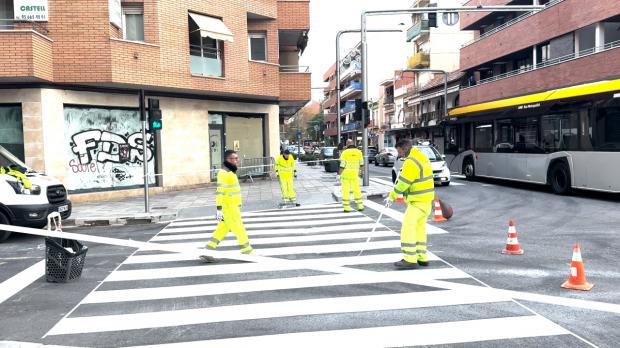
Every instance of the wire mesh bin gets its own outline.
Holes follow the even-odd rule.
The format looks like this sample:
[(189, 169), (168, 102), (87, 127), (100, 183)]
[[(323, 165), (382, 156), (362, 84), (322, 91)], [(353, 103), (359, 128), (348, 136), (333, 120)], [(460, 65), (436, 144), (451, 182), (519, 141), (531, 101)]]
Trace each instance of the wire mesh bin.
[(78, 280), (81, 275), (84, 264), (88, 248), (75, 240), (52, 238), (45, 238), (46, 250), (46, 281), (62, 283)]

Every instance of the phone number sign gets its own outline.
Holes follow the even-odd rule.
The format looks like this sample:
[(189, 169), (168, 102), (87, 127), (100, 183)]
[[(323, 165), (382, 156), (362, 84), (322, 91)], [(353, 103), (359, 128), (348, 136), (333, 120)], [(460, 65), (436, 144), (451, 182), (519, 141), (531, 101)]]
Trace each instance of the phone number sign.
[(14, 0), (14, 20), (40, 21), (48, 21), (48, 0)]

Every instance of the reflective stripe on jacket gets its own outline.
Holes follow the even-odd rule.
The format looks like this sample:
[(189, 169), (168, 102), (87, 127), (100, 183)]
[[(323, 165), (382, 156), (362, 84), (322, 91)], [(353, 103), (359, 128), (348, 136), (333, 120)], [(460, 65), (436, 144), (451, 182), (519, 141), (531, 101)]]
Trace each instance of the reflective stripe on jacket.
[(393, 191), (397, 194), (405, 196), (408, 202), (432, 202), (434, 199), (434, 185), (433, 172), (430, 161), (425, 155), (415, 148), (413, 148), (405, 160)]
[(223, 168), (218, 171), (217, 178), (216, 201), (216, 206), (237, 206), (241, 205), (242, 201), (242, 195), (240, 186), (238, 180), (237, 175), (233, 172), (225, 168)]
[(353, 147), (345, 149), (341, 154), (340, 157), (340, 167), (343, 168), (342, 177), (349, 179), (358, 177), (359, 170), (360, 166), (364, 166), (364, 160), (362, 152), (356, 148)]
[(292, 155), (289, 155), (289, 157), (287, 161), (282, 154), (277, 158), (275, 166), (275, 171), (281, 175), (281, 176), (286, 177), (292, 176), (292, 173), (297, 170), (295, 163), (295, 161)]

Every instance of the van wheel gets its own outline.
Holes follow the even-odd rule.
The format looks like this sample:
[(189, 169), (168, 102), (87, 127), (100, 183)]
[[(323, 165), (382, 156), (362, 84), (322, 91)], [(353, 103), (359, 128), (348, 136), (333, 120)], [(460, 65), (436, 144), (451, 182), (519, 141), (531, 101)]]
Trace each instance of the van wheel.
[(463, 173), (465, 176), (467, 180), (473, 180), (475, 176), (475, 167), (472, 159), (470, 158), (469, 158), (464, 161), (463, 168)]
[(554, 193), (561, 195), (568, 195), (571, 191), (571, 181), (570, 170), (568, 166), (565, 162), (559, 162), (553, 166), (549, 174), (549, 180), (553, 189)]
[(379, 166), (379, 164), (376, 158), (375, 157), (374, 164), (375, 166)]
[[(0, 242), (2, 242), (6, 240), (11, 234), (12, 233), (8, 231), (4, 231), (0, 230)], [(0, 212), (0, 224), (4, 224), (6, 225), (10, 224), (10, 222), (8, 218), (4, 213)]]

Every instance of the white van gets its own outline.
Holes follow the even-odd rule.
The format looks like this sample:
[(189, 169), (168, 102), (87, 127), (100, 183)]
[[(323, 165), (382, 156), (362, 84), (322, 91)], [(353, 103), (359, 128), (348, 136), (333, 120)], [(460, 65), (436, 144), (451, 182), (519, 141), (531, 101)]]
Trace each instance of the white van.
[[(47, 223), (47, 215), (53, 212), (59, 212), (63, 220), (71, 216), (72, 204), (68, 198), (66, 189), (57, 179), (36, 172), (29, 168), (22, 162), (2, 146), (0, 146), (0, 168), (17, 170), (23, 173), (32, 186), (28, 189), (14, 176), (0, 170), (0, 224), (6, 224), (25, 227), (40, 228), (45, 227)], [(0, 231), (0, 242), (6, 240), (11, 233), (7, 231)]]

